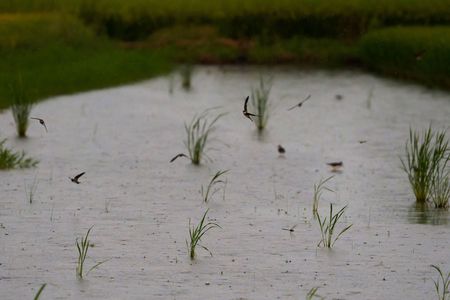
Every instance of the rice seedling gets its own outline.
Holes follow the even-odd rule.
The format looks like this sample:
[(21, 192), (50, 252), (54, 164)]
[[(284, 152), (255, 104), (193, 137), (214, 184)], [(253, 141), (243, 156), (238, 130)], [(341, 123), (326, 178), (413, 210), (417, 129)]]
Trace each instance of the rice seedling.
[(434, 204), (435, 208), (448, 208), (449, 204), (450, 196), (450, 171), (447, 167), (447, 164), (450, 157), (447, 157), (438, 167), (433, 177), (431, 186), (430, 191), (430, 199)]
[(210, 121), (208, 117), (210, 110), (206, 110), (199, 115), (195, 115), (191, 122), (188, 124), (185, 123), (185, 127), (187, 138), (184, 143), (188, 151), (189, 157), (192, 163), (196, 165), (200, 164), (203, 156), (206, 155), (206, 146), (208, 141), (210, 137), (211, 132), (215, 129), (215, 124), (225, 113), (219, 114)]
[(445, 131), (434, 132), (430, 126), (426, 132), (422, 136), (417, 132), (410, 129), (409, 139), (405, 145), (406, 159), (401, 158), (402, 168), (407, 174), (411, 186), (417, 202), (424, 202), (429, 198), (431, 186), (441, 164), (447, 165), (449, 153), (448, 142), (445, 136)]
[(205, 190), (202, 184), (201, 189), (201, 193), (203, 200), (205, 203), (209, 201), (210, 197), (211, 197), (217, 192), (221, 189), (219, 188), (218, 188), (212, 191), (213, 187), (218, 184), (223, 184), (222, 189), (225, 189), (225, 181), (219, 179), (222, 175), (228, 172), (230, 170), (220, 170), (215, 173), (215, 174), (211, 179)]
[(324, 298), (317, 294), (317, 291), (319, 287), (314, 287), (310, 289), (306, 296), (306, 300), (312, 300), (313, 298), (317, 298), (324, 299)]
[[(450, 289), (449, 291), (450, 281), (450, 271), (445, 277), (442, 271), (439, 267), (435, 265), (431, 265), (431, 267), (435, 269), (439, 274), (439, 278), (437, 280), (433, 280), (438, 298), (440, 300), (445, 300), (450, 299), (450, 297), (447, 297), (447, 295), (450, 295)], [(442, 283), (442, 286), (439, 284)]]
[(212, 252), (207, 248), (199, 243), (202, 237), (211, 229), (216, 227), (221, 228), (217, 223), (213, 222), (205, 222), (206, 217), (209, 209), (205, 211), (205, 212), (201, 220), (197, 226), (191, 225), (191, 221), (189, 218), (189, 239), (190, 237), (189, 243), (186, 239), (186, 244), (188, 248), (189, 254), (191, 260), (195, 259), (196, 253), (195, 251), (197, 246), (199, 246), (208, 252), (212, 257)]
[(24, 88), (23, 81), (19, 75), (19, 78), (11, 83), (10, 87), (12, 100), (11, 110), (13, 115), (16, 126), (17, 135), (22, 138), (26, 137), (26, 133), (28, 126), (29, 116), (33, 105), (31, 101), (25, 91), (25, 86)]
[(180, 76), (181, 74), (182, 85), (183, 89), (188, 90), (192, 89), (191, 88), (191, 81), (193, 72), (193, 68), (192, 64), (185, 64), (180, 67)]
[(26, 184), (26, 182), (24, 183), (25, 191), (27, 199), (31, 205), (32, 201), (33, 203), (34, 196), (37, 189), (37, 177), (35, 176), (31, 184), (29, 185)]
[(326, 217), (322, 220), (318, 212), (317, 216), (321, 232), (321, 240), (317, 246), (319, 247), (322, 245), (328, 248), (332, 248), (334, 244), (342, 234), (352, 227), (353, 224), (348, 225), (341, 230), (333, 240), (333, 236), (335, 232), (335, 228), (339, 220), (344, 213), (347, 206), (345, 206), (335, 214), (333, 214), (333, 206), (330, 202), (330, 207), (329, 218)]
[(38, 300), (40, 296), (47, 284), (45, 282), (44, 285), (43, 283), (37, 292), (34, 298), (34, 300)]
[(254, 121), (255, 125), (260, 131), (264, 129), (267, 125), (269, 117), (269, 111), (270, 105), (269, 96), (272, 84), (272, 79), (264, 79), (263, 76), (260, 76), (259, 86), (257, 88), (253, 88), (251, 94), (251, 98), (252, 110), (256, 115)]
[(80, 242), (78, 237), (76, 240), (76, 245), (78, 253), (78, 259), (76, 269), (76, 273), (79, 278), (82, 279), (84, 275), (88, 275), (91, 271), (95, 269), (99, 266), (109, 260), (100, 261), (102, 262), (97, 263), (93, 266), (85, 273), (84, 272), (84, 265), (87, 255), (89, 247), (91, 246), (89, 238), (90, 231), (92, 230), (93, 226), (91, 226), (88, 230), (85, 236), (80, 238)]
[(325, 184), (335, 176), (331, 176), (325, 179), (320, 179), (320, 181), (316, 184), (314, 184), (313, 204), (313, 215), (316, 216), (317, 214), (319, 202), (320, 199), (324, 190), (332, 192), (334, 192), (334, 191), (327, 187)]
[(4, 146), (6, 139), (0, 141), (0, 170), (10, 169), (17, 168), (26, 168), (35, 167), (38, 163), (38, 161), (32, 158), (26, 157), (25, 151), (19, 152), (14, 152), (10, 149)]

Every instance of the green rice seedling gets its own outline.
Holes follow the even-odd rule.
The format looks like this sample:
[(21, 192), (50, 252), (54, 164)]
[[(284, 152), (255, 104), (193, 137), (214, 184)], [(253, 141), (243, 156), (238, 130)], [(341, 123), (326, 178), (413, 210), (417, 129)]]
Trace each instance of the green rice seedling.
[(445, 136), (445, 131), (433, 132), (431, 125), (421, 138), (419, 133), (410, 129), (409, 139), (406, 144), (405, 148), (406, 152), (406, 159), (401, 158), (402, 168), (407, 174), (417, 202), (425, 202), (429, 197), (432, 183), (438, 169), (443, 162), (447, 164), (449, 155), (448, 142)]
[[(450, 294), (450, 289), (449, 291), (450, 281), (450, 271), (445, 277), (442, 271), (439, 267), (435, 265), (431, 265), (431, 267), (435, 269), (439, 274), (439, 278), (436, 280), (432, 279), (435, 285), (436, 292), (439, 300), (446, 300), (450, 298), (446, 296)], [(442, 281), (442, 287), (440, 284)]]
[(206, 155), (206, 146), (210, 136), (210, 134), (215, 128), (215, 124), (221, 117), (225, 115), (224, 112), (218, 115), (210, 121), (208, 117), (210, 110), (207, 110), (199, 115), (195, 115), (189, 125), (185, 123), (185, 128), (187, 136), (187, 140), (184, 141), (185, 145), (188, 150), (189, 157), (192, 163), (196, 165), (200, 164), (203, 156)]
[(430, 199), (434, 204), (435, 208), (448, 208), (449, 204), (450, 196), (450, 171), (448, 167), (447, 169), (447, 164), (450, 157), (447, 157), (438, 167), (433, 177), (431, 186), (430, 191)]
[(312, 300), (313, 298), (317, 298), (324, 299), (324, 298), (317, 294), (317, 291), (319, 287), (314, 287), (310, 289), (306, 296), (306, 300)]
[(193, 68), (192, 64), (185, 64), (180, 67), (180, 72), (182, 83), (182, 85), (183, 89), (188, 90), (190, 90), (192, 86), (191, 85), (192, 78), (193, 72)]
[(33, 202), (34, 196), (37, 189), (37, 177), (35, 176), (31, 185), (27, 185), (26, 182), (24, 183), (26, 196), (30, 204)]
[(314, 184), (313, 204), (313, 215), (316, 216), (317, 214), (319, 202), (320, 199), (324, 190), (332, 192), (335, 192), (328, 187), (324, 185), (335, 176), (331, 176), (325, 179), (321, 179), (318, 184)]
[(189, 243), (186, 239), (187, 248), (188, 246), (189, 255), (191, 260), (195, 259), (196, 253), (195, 251), (197, 246), (201, 247), (212, 255), (212, 253), (209, 249), (204, 246), (199, 244), (202, 237), (211, 229), (216, 227), (221, 228), (217, 223), (213, 222), (204, 222), (209, 209), (205, 211), (205, 212), (200, 222), (197, 226), (191, 225), (191, 221), (189, 218), (189, 239), (190, 237)]
[(269, 96), (272, 84), (272, 79), (264, 79), (263, 76), (260, 76), (259, 86), (257, 88), (253, 88), (251, 94), (251, 98), (252, 110), (251, 112), (257, 115), (254, 119), (255, 126), (260, 130), (264, 130), (267, 124), (269, 117), (269, 111), (270, 105)]
[(334, 244), (342, 234), (352, 227), (353, 224), (348, 225), (340, 231), (333, 240), (333, 236), (335, 232), (335, 228), (339, 220), (344, 213), (347, 206), (345, 206), (339, 211), (335, 214), (333, 214), (333, 206), (330, 202), (330, 209), (329, 218), (326, 217), (322, 220), (319, 214), (317, 212), (317, 216), (321, 232), (321, 240), (317, 246), (319, 247), (322, 245), (328, 248), (332, 248)]
[(38, 300), (42, 292), (46, 286), (46, 283), (44, 283), (44, 285), (43, 283), (37, 292), (34, 298), (34, 300)]
[(82, 279), (84, 275), (88, 275), (91, 271), (95, 269), (99, 266), (109, 260), (102, 261), (96, 264), (87, 271), (89, 272), (84, 273), (84, 265), (87, 255), (89, 247), (91, 246), (90, 241), (88, 238), (91, 230), (92, 230), (93, 226), (91, 226), (88, 230), (85, 236), (79, 239), (78, 237), (76, 240), (76, 245), (78, 253), (78, 258), (76, 270), (76, 273), (79, 278)]
[(32, 158), (26, 157), (25, 152), (14, 152), (6, 147), (5, 146), (6, 139), (0, 141), (0, 170), (10, 169), (17, 168), (26, 168), (35, 167), (38, 163), (38, 161)]
[(13, 115), (16, 126), (16, 130), (19, 137), (26, 137), (26, 133), (28, 126), (29, 116), (33, 105), (26, 92), (20, 75), (17, 80), (13, 81), (11, 85), (10, 85), (12, 100), (11, 110)]
[(219, 179), (222, 175), (228, 172), (229, 170), (220, 170), (215, 173), (215, 174), (211, 179), (206, 189), (205, 190), (202, 184), (201, 191), (202, 197), (204, 202), (208, 202), (211, 196), (212, 197), (218, 190), (219, 192), (220, 188), (216, 189), (213, 192), (212, 189), (213, 187), (218, 184), (223, 184), (223, 190), (225, 187), (225, 181)]

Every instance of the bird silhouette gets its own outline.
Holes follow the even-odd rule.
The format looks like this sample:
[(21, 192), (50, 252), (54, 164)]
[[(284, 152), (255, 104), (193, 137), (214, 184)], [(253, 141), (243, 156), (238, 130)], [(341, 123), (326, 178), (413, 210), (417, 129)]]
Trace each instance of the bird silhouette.
[(248, 112), (247, 110), (247, 106), (249, 98), (249, 96), (247, 96), (245, 100), (244, 106), (243, 115), (249, 119), (253, 122), (252, 118), (251, 117), (251, 116), (255, 116), (259, 117), (259, 115), (253, 114)]
[(83, 172), (79, 174), (72, 178), (69, 177), (69, 179), (73, 182), (77, 184), (80, 184), (79, 179), (79, 178), (85, 174), (85, 172)]
[(295, 225), (289, 228), (282, 228), (282, 230), (289, 231), (290, 232), (294, 232), (296, 227), (297, 227), (298, 224)]
[(294, 106), (288, 109), (288, 111), (292, 110), (297, 107), (301, 107), (305, 101), (306, 102), (309, 98), (310, 100), (311, 95), (308, 95), (306, 98)]
[(339, 169), (343, 166), (343, 162), (341, 161), (338, 161), (334, 162), (330, 162), (326, 164), (332, 167), (332, 172), (340, 172)]
[(279, 155), (280, 154), (285, 154), (286, 152), (285, 148), (281, 145), (278, 145), (277, 147)]
[(171, 163), (176, 160), (176, 159), (180, 157), (184, 157), (188, 158), (188, 156), (182, 153), (178, 154), (170, 160), (170, 164)]
[(45, 128), (46, 132), (48, 132), (45, 122), (43, 119), (34, 117), (29, 118), (31, 119), (38, 120), (41, 125)]

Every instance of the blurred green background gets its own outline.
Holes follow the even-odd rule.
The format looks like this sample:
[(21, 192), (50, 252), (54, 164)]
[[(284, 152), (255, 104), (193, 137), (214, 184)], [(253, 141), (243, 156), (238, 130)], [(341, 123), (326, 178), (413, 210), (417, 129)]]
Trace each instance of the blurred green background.
[(70, 93), (131, 82), (169, 72), (177, 63), (238, 64), (286, 64), (324, 68), (360, 68), (401, 79), (413, 80), (432, 87), (450, 89), (450, 0), (280, 0), (218, 0), (212, 1), (188, 0), (1, 0), (0, 8), (0, 109), (10, 106), (9, 83), (20, 76), (32, 101), (50, 96)]

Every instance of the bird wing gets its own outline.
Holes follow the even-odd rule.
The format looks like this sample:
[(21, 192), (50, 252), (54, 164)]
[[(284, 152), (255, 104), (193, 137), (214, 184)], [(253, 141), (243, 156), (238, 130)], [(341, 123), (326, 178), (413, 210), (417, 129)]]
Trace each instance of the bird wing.
[(34, 117), (29, 118), (31, 119), (38, 120), (40, 121), (44, 121), (42, 119)]
[(44, 127), (47, 133), (48, 131), (45, 123), (43, 120), (42, 124)]
[(311, 95), (308, 95), (305, 99), (300, 102), (299, 106), (311, 98)]
[(74, 177), (74, 180), (78, 180), (79, 178), (85, 174), (85, 172), (83, 172), (79, 174)]
[(245, 100), (244, 106), (244, 110), (246, 113), (247, 109), (247, 106), (249, 98), (249, 96), (247, 96)]
[(292, 110), (300, 105), (298, 104), (296, 104), (296, 105), (288, 109), (288, 111)]
[(178, 154), (170, 160), (170, 164), (171, 163), (177, 159), (177, 158), (182, 157), (187, 157), (185, 154), (181, 153), (179, 154)]

